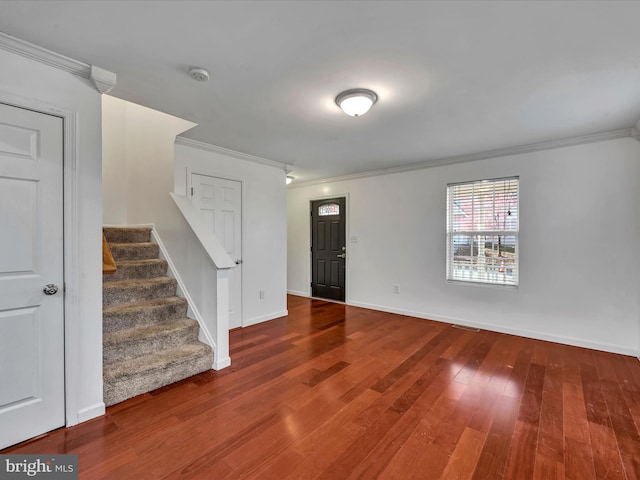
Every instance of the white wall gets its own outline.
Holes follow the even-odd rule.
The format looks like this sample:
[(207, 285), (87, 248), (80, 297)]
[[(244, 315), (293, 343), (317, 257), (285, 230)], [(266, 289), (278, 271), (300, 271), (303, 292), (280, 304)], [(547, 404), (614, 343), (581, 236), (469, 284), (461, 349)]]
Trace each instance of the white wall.
[(103, 121), (102, 128), (103, 150), (102, 185), (103, 193), (103, 224), (108, 225), (127, 225), (128, 171), (126, 132), (127, 102), (105, 95), (102, 100), (102, 116), (109, 121)]
[[(285, 173), (283, 169), (235, 157), (218, 152), (179, 144), (175, 145), (175, 194), (186, 195), (187, 172), (227, 178), (242, 182), (243, 287), (242, 291), (243, 327), (286, 315), (286, 244), (286, 196)], [(264, 299), (260, 299), (259, 290), (265, 291)]]
[(114, 225), (156, 224), (162, 234), (162, 230), (168, 230), (177, 220), (174, 214), (177, 210), (169, 194), (173, 188), (173, 144), (177, 135), (195, 126), (196, 124), (143, 106), (105, 95), (103, 99), (103, 122), (104, 126), (103, 149), (104, 202), (103, 223)]
[(104, 408), (102, 389), (102, 320), (101, 227), (102, 196), (101, 189), (101, 96), (88, 80), (15, 54), (0, 49), (0, 100), (22, 106), (38, 109), (43, 105), (72, 112), (76, 119), (76, 145), (73, 149), (77, 160), (76, 180), (77, 210), (77, 239), (65, 238), (66, 252), (69, 243), (77, 242), (77, 250), (64, 263), (76, 263), (77, 278), (69, 279), (70, 272), (65, 273), (67, 305), (72, 302), (75, 312), (66, 312), (66, 356), (74, 359), (73, 365), (67, 365), (67, 422), (72, 424), (103, 414)]
[[(357, 236), (357, 243), (347, 242), (347, 303), (411, 315), (634, 355), (638, 352), (640, 309), (640, 257), (637, 253), (640, 234), (640, 143), (629, 138), (427, 169), (288, 189), (287, 199), (288, 219), (288, 291), (308, 296), (310, 277), (309, 203), (311, 199), (348, 194), (347, 236)], [(520, 285), (518, 289), (449, 284), (445, 281), (446, 225), (446, 183), (515, 175), (520, 176)], [(400, 294), (393, 294), (392, 284), (400, 284)]]

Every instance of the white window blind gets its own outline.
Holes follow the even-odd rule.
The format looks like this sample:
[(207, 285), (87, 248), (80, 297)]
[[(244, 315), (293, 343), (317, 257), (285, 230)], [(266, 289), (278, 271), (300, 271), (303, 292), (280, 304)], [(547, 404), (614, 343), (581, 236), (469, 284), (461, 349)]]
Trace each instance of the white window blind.
[(447, 280), (513, 286), (517, 286), (519, 274), (518, 267), (519, 208), (519, 181), (517, 177), (449, 184), (447, 188)]

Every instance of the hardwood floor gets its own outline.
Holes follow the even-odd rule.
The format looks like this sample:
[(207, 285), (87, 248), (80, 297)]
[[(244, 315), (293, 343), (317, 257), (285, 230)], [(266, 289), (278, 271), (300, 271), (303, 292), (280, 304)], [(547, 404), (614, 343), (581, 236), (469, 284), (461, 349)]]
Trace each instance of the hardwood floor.
[(80, 479), (332, 479), (580, 479), (640, 479), (640, 362), (634, 358), (484, 331), (474, 332), (435, 322), (298, 297), (289, 297), (289, 316), (231, 332), (232, 367), (218, 372), (211, 371), (109, 408), (105, 416), (68, 429), (57, 430), (44, 437), (6, 450), (1, 453), (79, 453)]

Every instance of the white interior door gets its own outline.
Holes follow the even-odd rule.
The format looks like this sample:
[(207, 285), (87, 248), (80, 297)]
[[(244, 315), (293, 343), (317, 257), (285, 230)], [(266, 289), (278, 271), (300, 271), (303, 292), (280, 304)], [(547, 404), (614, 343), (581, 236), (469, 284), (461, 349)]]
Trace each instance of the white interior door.
[[(63, 126), (61, 118), (0, 104), (0, 449), (65, 425), (64, 394), (63, 230)], [(45, 295), (46, 284), (56, 285), (59, 291), (52, 286)]]
[(237, 265), (230, 274), (229, 323), (229, 328), (236, 328), (242, 326), (242, 315), (241, 311), (242, 299), (242, 264), (241, 213), (241, 183), (237, 181), (196, 174), (192, 174), (192, 202), (200, 211), (203, 219)]

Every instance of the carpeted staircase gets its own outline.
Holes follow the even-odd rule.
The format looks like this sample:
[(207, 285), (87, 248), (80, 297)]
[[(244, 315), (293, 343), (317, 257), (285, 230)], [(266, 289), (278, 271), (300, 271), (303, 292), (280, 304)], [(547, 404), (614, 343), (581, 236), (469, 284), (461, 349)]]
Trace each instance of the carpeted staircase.
[(117, 273), (103, 276), (103, 320), (104, 402), (108, 406), (210, 369), (213, 363), (212, 347), (198, 341), (199, 326), (196, 320), (187, 318), (187, 302), (182, 298), (176, 296), (176, 279), (166, 276), (167, 262), (159, 257), (159, 245), (150, 241), (151, 228), (104, 228), (103, 231), (117, 265)]

